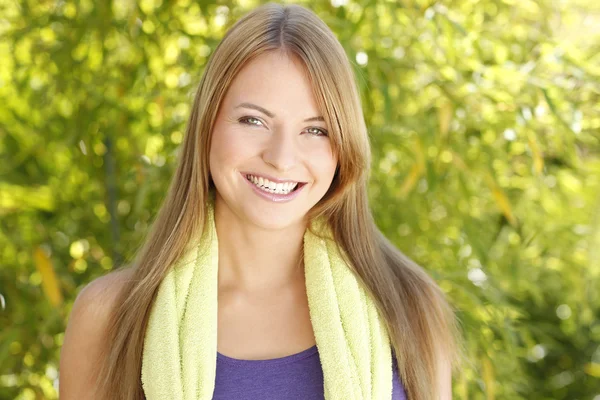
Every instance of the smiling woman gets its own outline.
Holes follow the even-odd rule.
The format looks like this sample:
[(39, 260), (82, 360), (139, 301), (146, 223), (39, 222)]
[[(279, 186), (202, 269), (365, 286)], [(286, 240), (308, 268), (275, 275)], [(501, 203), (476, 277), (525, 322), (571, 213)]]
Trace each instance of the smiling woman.
[[(61, 357), (61, 400), (78, 399), (93, 393), (95, 399), (372, 399), (450, 399), (450, 370), (455, 357), (455, 324), (453, 314), (436, 282), (383, 236), (373, 221), (367, 198), (367, 185), (371, 158), (369, 140), (352, 69), (344, 50), (329, 28), (312, 12), (300, 6), (267, 4), (248, 13), (229, 30), (210, 58), (197, 91), (179, 163), (167, 195), (145, 243), (132, 265), (92, 282), (78, 295), (68, 327)], [(85, 348), (89, 356), (83, 360), (76, 353)]]
[[(338, 164), (331, 139), (325, 134), (327, 127), (318, 107), (306, 69), (301, 60), (293, 54), (278, 49), (266, 52), (250, 61), (239, 71), (228, 90), (222, 102), (214, 125), (210, 156), (211, 176), (216, 187), (217, 228), (221, 225), (229, 226), (228, 231), (241, 235), (247, 225), (253, 232), (258, 227), (272, 231), (286, 229), (288, 233), (293, 229), (298, 231), (288, 237), (299, 238), (306, 228), (308, 212), (322, 199), (331, 185)], [(259, 180), (259, 190), (248, 190), (246, 175), (251, 175)], [(282, 192), (285, 181), (294, 183), (302, 182), (292, 194)], [(258, 264), (265, 273), (272, 262), (262, 259)], [(274, 243), (258, 239), (256, 244), (248, 247), (248, 253), (254, 253), (258, 243)], [(298, 243), (282, 243), (286, 249), (297, 247)], [(224, 242), (240, 244), (240, 238), (230, 238)], [(281, 270), (281, 266), (272, 266), (277, 270)], [(280, 206), (273, 207), (274, 202)]]

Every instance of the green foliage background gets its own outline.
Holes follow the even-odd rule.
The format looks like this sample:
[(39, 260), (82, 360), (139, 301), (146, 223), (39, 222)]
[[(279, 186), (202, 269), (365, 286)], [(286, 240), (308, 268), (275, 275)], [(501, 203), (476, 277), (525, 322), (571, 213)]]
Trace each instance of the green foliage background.
[[(600, 399), (600, 138), (600, 7), (596, 1), (468, 0), (439, 1), (411, 0), (316, 0), (302, 3), (314, 10), (336, 33), (355, 65), (373, 145), (372, 205), (379, 227), (409, 256), (425, 267), (440, 283), (459, 312), (469, 360), (455, 377), (454, 390), (457, 399)], [(186, 0), (102, 1), (0, 0), (0, 399), (57, 399), (58, 358), (66, 322), (73, 300), (82, 286), (128, 259), (140, 245), (170, 179), (195, 89), (208, 57), (230, 24), (259, 2), (253, 0), (205, 2)]]

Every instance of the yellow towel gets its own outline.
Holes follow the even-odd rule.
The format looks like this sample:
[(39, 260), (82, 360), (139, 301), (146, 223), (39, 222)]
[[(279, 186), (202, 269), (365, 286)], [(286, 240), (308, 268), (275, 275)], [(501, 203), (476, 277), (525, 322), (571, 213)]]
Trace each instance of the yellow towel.
[[(159, 287), (156, 300), (152, 307), (144, 342), (141, 379), (146, 400), (212, 400), (216, 371), (217, 341), (217, 299), (218, 243), (214, 219), (214, 193), (207, 204), (208, 233), (192, 240), (184, 255), (168, 273)], [(332, 239), (331, 230), (323, 220), (313, 222), (314, 226), (327, 240), (316, 236), (307, 229), (304, 238), (305, 278), (310, 315), (324, 377), (324, 399), (329, 400), (379, 400), (392, 399), (392, 358), (389, 337), (375, 306), (342, 259)]]

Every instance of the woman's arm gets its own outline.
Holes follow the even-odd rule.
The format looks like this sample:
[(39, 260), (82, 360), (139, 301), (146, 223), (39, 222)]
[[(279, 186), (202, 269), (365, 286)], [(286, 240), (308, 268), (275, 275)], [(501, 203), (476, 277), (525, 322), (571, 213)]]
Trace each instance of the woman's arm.
[(64, 400), (75, 400), (90, 399), (94, 390), (95, 379), (102, 364), (101, 356), (106, 336), (106, 329), (108, 321), (114, 307), (116, 298), (120, 288), (126, 280), (125, 274), (129, 274), (130, 270), (124, 270), (111, 273), (97, 279), (88, 284), (77, 296), (70, 314), (60, 355), (59, 376), (59, 399)]
[(452, 383), (451, 379), (452, 371), (452, 364), (448, 357), (441, 357), (439, 361), (438, 368), (438, 383), (439, 387), (438, 391), (440, 400), (452, 400)]

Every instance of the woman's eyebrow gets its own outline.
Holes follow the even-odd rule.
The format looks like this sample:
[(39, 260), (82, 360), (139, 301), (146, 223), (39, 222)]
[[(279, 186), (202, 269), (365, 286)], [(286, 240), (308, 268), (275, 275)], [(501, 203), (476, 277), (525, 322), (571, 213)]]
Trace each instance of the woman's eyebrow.
[[(255, 104), (250, 103), (246, 102), (242, 102), (234, 108), (244, 108), (253, 109), (258, 111), (266, 115), (270, 118), (274, 118), (275, 114), (262, 107)], [(319, 121), (320, 121), (324, 122), (324, 118), (321, 116), (315, 116), (317, 117), (313, 117), (305, 119), (304, 122)]]

